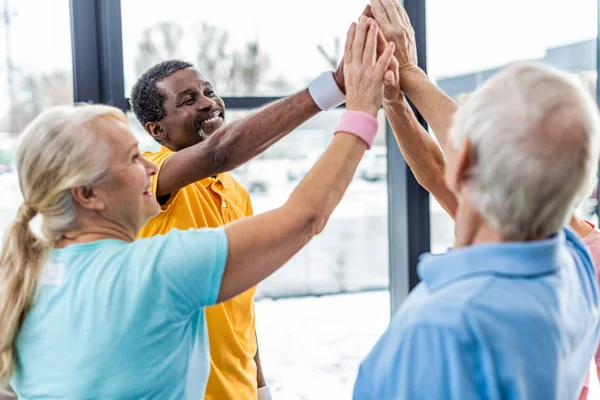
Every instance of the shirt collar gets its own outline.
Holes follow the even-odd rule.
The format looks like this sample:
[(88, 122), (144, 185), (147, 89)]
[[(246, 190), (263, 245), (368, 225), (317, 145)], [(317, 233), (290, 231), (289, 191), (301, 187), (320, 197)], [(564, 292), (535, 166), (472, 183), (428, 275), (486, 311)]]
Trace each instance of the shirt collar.
[(534, 242), (512, 242), (477, 245), (457, 249), (443, 255), (424, 254), (418, 266), (418, 275), (431, 291), (454, 281), (476, 275), (495, 275), (527, 277), (551, 273), (564, 265), (568, 258), (568, 253), (565, 245), (566, 237), (574, 233), (562, 229), (558, 234), (548, 239)]
[[(207, 188), (213, 184), (213, 183), (220, 182), (226, 189), (230, 187), (230, 183), (227, 174), (223, 173), (218, 175), (214, 178), (212, 177), (208, 177), (200, 180), (199, 182), (203, 187)], [(158, 151), (160, 153), (172, 153), (174, 152), (165, 146), (161, 145)]]

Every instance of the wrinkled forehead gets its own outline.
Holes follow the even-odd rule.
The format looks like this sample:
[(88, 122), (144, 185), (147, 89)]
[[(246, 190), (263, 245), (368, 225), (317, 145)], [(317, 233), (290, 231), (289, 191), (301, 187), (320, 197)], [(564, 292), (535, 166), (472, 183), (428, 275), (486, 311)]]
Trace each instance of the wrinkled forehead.
[(158, 89), (162, 91), (167, 96), (174, 96), (180, 93), (193, 89), (199, 90), (208, 83), (200, 74), (198, 70), (192, 67), (180, 70), (160, 80), (156, 83)]

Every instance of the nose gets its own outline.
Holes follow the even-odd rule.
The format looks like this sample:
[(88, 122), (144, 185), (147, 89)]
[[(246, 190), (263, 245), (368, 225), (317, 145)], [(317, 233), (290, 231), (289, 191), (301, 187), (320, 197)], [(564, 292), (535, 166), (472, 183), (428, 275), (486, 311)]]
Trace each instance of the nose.
[(213, 109), (216, 105), (216, 101), (210, 98), (203, 95), (199, 98), (198, 105), (198, 107), (200, 111), (209, 111)]
[(143, 161), (149, 176), (152, 176), (156, 174), (158, 169), (157, 165), (153, 162), (149, 160), (144, 157), (142, 157)]

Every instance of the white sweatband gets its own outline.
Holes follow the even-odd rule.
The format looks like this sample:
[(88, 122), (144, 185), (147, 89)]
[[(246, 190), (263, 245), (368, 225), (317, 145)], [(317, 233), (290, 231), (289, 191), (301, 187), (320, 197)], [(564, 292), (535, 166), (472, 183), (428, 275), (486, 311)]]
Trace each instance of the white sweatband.
[(336, 82), (332, 71), (326, 71), (310, 82), (308, 86), (309, 91), (313, 99), (319, 108), (324, 111), (330, 110), (344, 103), (346, 98), (343, 92), (341, 91)]
[(258, 394), (257, 399), (260, 400), (272, 400), (272, 399), (269, 387), (267, 386), (265, 386), (258, 389)]

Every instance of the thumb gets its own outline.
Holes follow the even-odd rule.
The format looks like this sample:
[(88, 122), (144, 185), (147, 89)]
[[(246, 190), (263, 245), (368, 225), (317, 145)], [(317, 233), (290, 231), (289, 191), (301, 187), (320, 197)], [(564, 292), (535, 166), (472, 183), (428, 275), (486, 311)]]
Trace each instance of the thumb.
[(386, 71), (384, 75), (384, 98), (391, 100), (395, 99), (398, 95), (399, 88), (393, 71)]
[(389, 70), (385, 72), (384, 77), (384, 84), (386, 87), (395, 85), (395, 75), (393, 71)]

